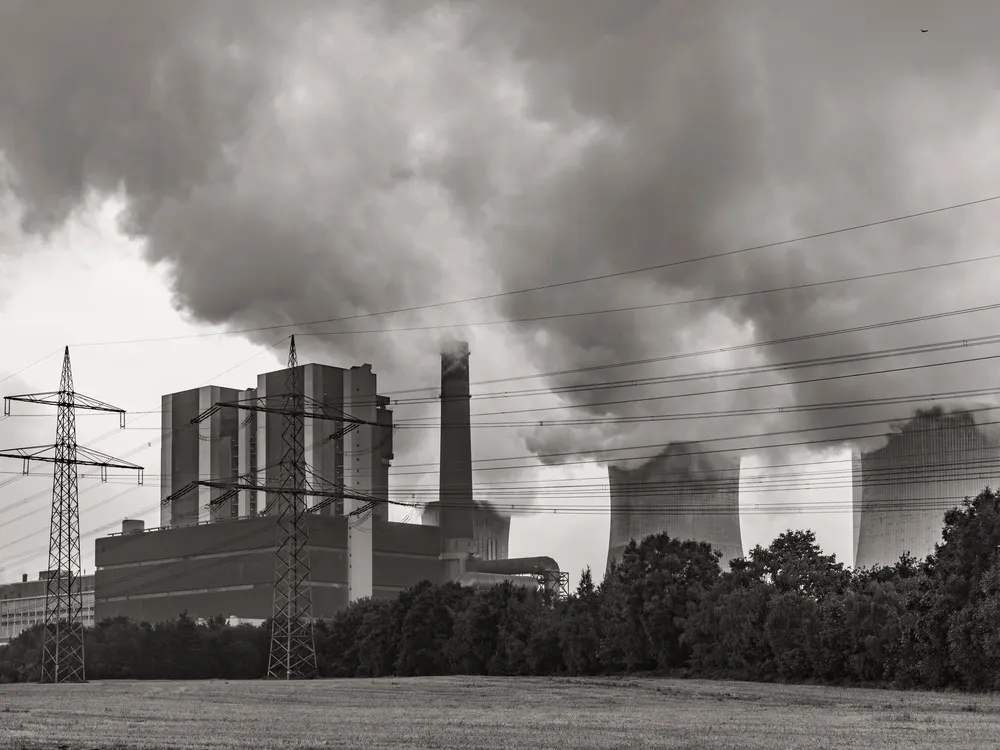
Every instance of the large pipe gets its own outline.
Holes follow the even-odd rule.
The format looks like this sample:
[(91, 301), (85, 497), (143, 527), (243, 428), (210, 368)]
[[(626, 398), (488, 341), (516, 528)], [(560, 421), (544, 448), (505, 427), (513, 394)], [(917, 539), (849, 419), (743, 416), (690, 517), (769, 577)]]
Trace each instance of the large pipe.
[(441, 406), (440, 451), (440, 530), (442, 541), (449, 539), (474, 539), (470, 412), (469, 347), (467, 342), (456, 342), (445, 347), (441, 355)]
[(493, 574), (507, 576), (529, 575), (530, 576), (541, 575), (545, 576), (546, 588), (552, 591), (558, 587), (560, 569), (557, 563), (553, 558), (545, 556), (538, 557), (515, 558), (489, 561), (473, 560), (467, 564), (467, 570), (483, 574)]
[(489, 589), (496, 585), (507, 582), (516, 587), (537, 591), (539, 583), (535, 578), (528, 576), (511, 576), (470, 571), (466, 571), (460, 575), (456, 582), (463, 586), (481, 589)]

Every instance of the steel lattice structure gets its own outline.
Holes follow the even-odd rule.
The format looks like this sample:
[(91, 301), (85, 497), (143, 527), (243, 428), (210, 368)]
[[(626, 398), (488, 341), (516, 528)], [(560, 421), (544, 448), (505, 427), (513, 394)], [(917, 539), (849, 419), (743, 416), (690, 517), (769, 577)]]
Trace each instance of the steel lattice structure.
[(99, 466), (102, 480), (107, 480), (107, 468), (137, 469), (142, 484), (142, 467), (78, 446), (76, 442), (76, 408), (117, 413), (124, 428), (124, 410), (82, 395), (75, 393), (69, 352), (66, 346), (59, 391), (4, 397), (4, 416), (11, 416), (11, 401), (57, 406), (56, 443), (50, 446), (39, 446), (0, 451), (0, 457), (19, 458), (24, 461), (24, 474), (28, 473), (31, 460), (54, 463), (48, 566), (46, 583), (45, 627), (42, 659), (41, 682), (86, 682), (83, 634), (78, 486), (77, 465)]
[(272, 627), (269, 657), (268, 677), (284, 679), (316, 677), (317, 669), (312, 619), (311, 574), (308, 551), (307, 504), (305, 496), (297, 492), (305, 486), (304, 443), (304, 393), (293, 335), (290, 343), (284, 399), (285, 418), (282, 432), (283, 450), (277, 506), (277, 547), (276, 551)]
[[(304, 395), (302, 377), (293, 336), (290, 343), (285, 393), (278, 396), (256, 397), (217, 403), (193, 419), (192, 424), (200, 423), (222, 408), (232, 408), (283, 416), (283, 455), (278, 465), (280, 481), (274, 485), (266, 485), (250, 475), (240, 475), (235, 481), (201, 480), (192, 482), (162, 500), (165, 505), (200, 486), (225, 490), (212, 504), (218, 503), (241, 490), (253, 490), (265, 493), (273, 498), (262, 512), (277, 514), (277, 530), (272, 628), (267, 676), (277, 679), (308, 679), (317, 675), (311, 599), (311, 572), (308, 552), (309, 536), (307, 516), (347, 496), (363, 500), (366, 504), (347, 515), (362, 516), (382, 501), (371, 496), (353, 492), (317, 476), (305, 466), (304, 445), (304, 420), (308, 418), (338, 422), (344, 425), (326, 439), (331, 440), (363, 425), (380, 425), (353, 417)], [(306, 497), (324, 498), (310, 508)]]

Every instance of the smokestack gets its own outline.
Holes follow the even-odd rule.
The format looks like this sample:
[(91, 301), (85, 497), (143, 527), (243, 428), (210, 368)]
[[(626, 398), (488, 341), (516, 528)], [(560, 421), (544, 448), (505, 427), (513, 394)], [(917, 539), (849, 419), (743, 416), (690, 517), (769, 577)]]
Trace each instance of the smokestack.
[(474, 507), (472, 483), (470, 411), (469, 348), (468, 342), (454, 342), (443, 347), (441, 358), (441, 421), (440, 444), (440, 524), (442, 539), (473, 539), (473, 520), (471, 511)]
[(472, 548), (474, 537), (473, 514), (474, 508), (472, 482), (471, 450), (469, 362), (469, 347), (467, 342), (453, 342), (443, 347), (441, 357), (441, 394), (440, 483), (439, 487), (441, 550), (447, 556), (457, 555), (463, 559)]

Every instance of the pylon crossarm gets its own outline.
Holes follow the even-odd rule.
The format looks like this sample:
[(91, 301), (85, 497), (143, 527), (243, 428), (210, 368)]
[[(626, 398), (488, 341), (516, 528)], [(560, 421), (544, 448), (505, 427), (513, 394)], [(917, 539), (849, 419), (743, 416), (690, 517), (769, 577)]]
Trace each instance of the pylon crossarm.
[[(382, 426), (377, 422), (370, 422), (350, 415), (336, 408), (310, 397), (292, 393), (284, 393), (265, 396), (252, 396), (233, 400), (217, 402), (210, 408), (193, 419), (192, 422), (200, 422), (223, 408), (229, 408), (247, 411), (289, 416), (302, 416), (306, 418), (343, 422), (352, 425), (351, 430), (361, 425)], [(301, 408), (288, 408), (289, 400), (297, 400)]]
[(109, 468), (116, 468), (142, 471), (144, 467), (103, 453), (99, 451), (81, 446), (76, 447), (78, 460), (82, 459), (81, 463), (89, 462), (88, 465), (103, 465)]
[[(331, 421), (340, 421), (358, 426), (362, 425), (381, 426), (376, 422), (371, 422), (353, 417), (313, 399), (299, 395), (291, 394), (276, 394), (262, 397), (250, 397), (231, 401), (217, 402), (210, 410), (218, 408), (230, 408), (286, 416), (299, 416), (312, 419)], [(289, 408), (286, 403), (296, 398), (301, 404), (301, 408)], [(206, 416), (201, 414), (196, 420), (201, 420)]]
[(28, 459), (33, 458), (42, 454), (47, 451), (54, 451), (57, 446), (51, 445), (20, 447), (0, 450), (0, 457)]
[(226, 481), (201, 480), (191, 483), (191, 486), (199, 486), (229, 490), (253, 490), (262, 491), (266, 493), (283, 494), (299, 497), (303, 496), (340, 497), (338, 493), (343, 491), (336, 488), (332, 489), (326, 489), (306, 484), (298, 487), (274, 484), (264, 484), (254, 481)]
[(55, 406), (70, 405), (76, 409), (81, 409), (111, 413), (117, 413), (120, 417), (120, 427), (124, 427), (125, 410), (94, 398), (73, 391), (54, 391), (8, 396), (4, 397), (4, 416), (11, 416), (11, 402), (16, 402)]
[[(22, 460), (22, 474), (27, 476), (30, 472), (30, 465), (32, 460), (56, 463), (55, 453), (57, 446), (53, 445), (46, 446), (36, 446), (8, 449), (0, 451), (0, 458), (13, 458)], [(47, 456), (43, 454), (48, 451), (53, 451), (53, 456)]]
[(17, 458), (23, 460), (23, 474), (28, 475), (31, 461), (58, 464), (71, 464), (77, 466), (90, 466), (99, 468), (102, 482), (107, 480), (107, 470), (112, 468), (138, 471), (138, 484), (143, 485), (143, 467), (93, 450), (73, 445), (72, 450), (75, 455), (70, 456), (65, 453), (65, 446), (56, 443), (56, 445), (36, 446), (17, 448), (0, 451), (0, 458)]

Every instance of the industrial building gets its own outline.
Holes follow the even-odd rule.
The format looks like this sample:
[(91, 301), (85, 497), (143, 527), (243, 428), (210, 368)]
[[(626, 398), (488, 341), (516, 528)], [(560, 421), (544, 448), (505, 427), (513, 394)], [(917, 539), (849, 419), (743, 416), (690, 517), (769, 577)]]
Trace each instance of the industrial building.
[(743, 556), (739, 506), (740, 456), (728, 454), (707, 454), (698, 443), (672, 443), (655, 458), (641, 466), (629, 469), (618, 466), (608, 466), (611, 510), (608, 567), (619, 558), (631, 539), (640, 542), (649, 535), (665, 532), (672, 538), (707, 542), (722, 555), (720, 565), (726, 571), (730, 560)]
[(986, 486), (997, 487), (1000, 476), (1000, 437), (978, 427), (972, 412), (935, 409), (921, 412), (889, 436), (884, 447), (868, 451), (854, 450), (852, 465), (853, 517), (853, 560), (855, 569), (894, 565), (905, 552), (921, 559), (932, 553), (942, 538), (944, 514), (967, 498), (976, 497)]
[[(233, 506), (233, 491), (197, 487), (198, 500), (181, 503), (172, 495), (199, 477), (233, 481), (247, 474), (272, 487), (278, 480), (275, 467), (282, 459), (282, 415), (224, 408), (188, 429), (192, 419), (216, 402), (277, 397), (283, 392), (287, 370), (260, 375), (255, 390), (198, 389), (163, 397), (163, 498), (171, 498), (158, 529), (145, 529), (140, 522), (126, 521), (121, 532), (96, 540), (96, 613), (98, 620), (119, 615), (152, 622), (173, 618), (185, 609), (194, 619), (220, 615), (246, 621), (263, 620), (272, 614), (277, 519), (262, 512), (270, 503), (241, 488)], [(357, 500), (343, 498), (308, 516), (313, 615), (327, 618), (350, 602), (364, 597), (387, 598), (424, 580), (484, 586), (507, 580), (514, 585), (564, 591), (567, 577), (550, 557), (508, 560), (510, 521), (473, 498), (470, 418), (469, 348), (460, 342), (442, 352), (440, 489), (438, 502), (426, 508), (420, 524), (390, 522), (384, 502), (367, 514), (348, 516)], [(387, 399), (377, 395), (377, 380), (369, 365), (347, 369), (305, 364), (302, 369), (305, 398), (367, 425), (305, 419), (305, 462), (308, 473), (361, 494), (387, 499), (393, 422)], [(227, 411), (237, 416), (223, 420), (220, 415)]]
[[(7, 645), (22, 632), (34, 626), (45, 622), (47, 581), (52, 574), (48, 571), (40, 572), (37, 580), (29, 581), (25, 574), (20, 582), (0, 584), (0, 645)], [(95, 619), (95, 575), (83, 575), (78, 579), (82, 597), (81, 621), (85, 627), (94, 625)]]
[[(256, 490), (229, 491), (201, 486), (181, 495), (177, 492), (199, 478), (233, 483), (239, 476), (254, 478), (259, 484), (273, 486), (280, 481), (278, 474), (282, 457), (284, 417), (248, 408), (222, 407), (200, 422), (193, 421), (218, 403), (240, 403), (246, 406), (268, 405), (284, 392), (288, 369), (258, 375), (256, 387), (244, 391), (210, 386), (162, 396), (161, 487), (161, 527), (175, 527), (257, 515), (272, 506), (273, 498), (259, 497)], [(306, 417), (303, 421), (305, 474), (375, 497), (387, 499), (389, 467), (392, 459), (392, 413), (387, 407), (390, 400), (377, 394), (377, 377), (368, 364), (348, 369), (308, 363), (297, 368), (306, 401), (320, 405), (332, 415), (343, 414), (374, 424), (346, 425), (343, 420)], [(317, 511), (323, 515), (344, 515), (343, 498)], [(387, 508), (384, 504), (374, 509), (374, 519), (387, 521)], [(309, 496), (306, 503), (311, 506), (317, 499)]]

